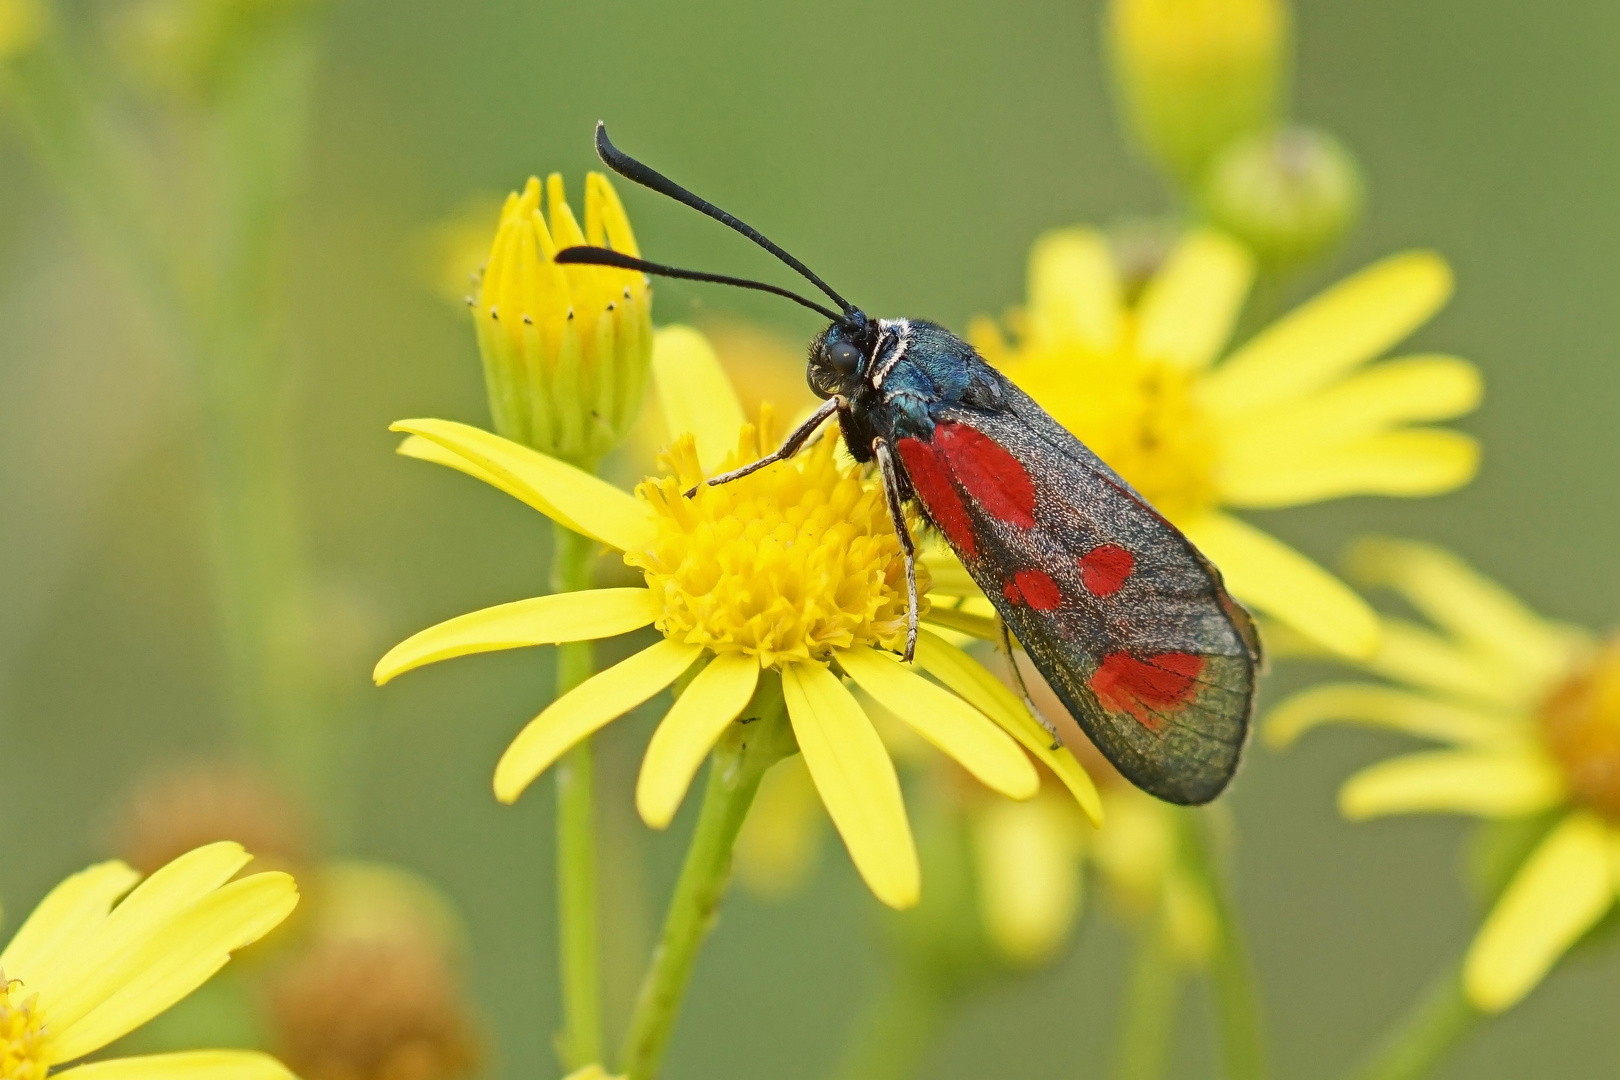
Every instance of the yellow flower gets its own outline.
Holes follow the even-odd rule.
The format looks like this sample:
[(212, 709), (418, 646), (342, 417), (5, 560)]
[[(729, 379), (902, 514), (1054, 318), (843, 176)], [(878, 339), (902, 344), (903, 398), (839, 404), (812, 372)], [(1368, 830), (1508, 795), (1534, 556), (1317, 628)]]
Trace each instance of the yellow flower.
[(1401, 732), (1444, 745), (1375, 764), (1352, 776), (1340, 790), (1339, 808), (1352, 821), (1403, 813), (1462, 813), (1496, 821), (1550, 816), (1555, 822), (1517, 871), (1485, 920), (1465, 959), (1464, 988), (1471, 1003), (1488, 1013), (1507, 1009), (1531, 991), (1564, 953), (1614, 905), (1620, 885), (1620, 639), (1598, 645), (1583, 631), (1540, 618), (1510, 594), (1443, 550), (1413, 542), (1366, 540), (1353, 553), (1352, 568), (1371, 583), (1391, 587), (1434, 624), (1434, 628), (1386, 617), (1382, 647), (1365, 667), (1401, 685), (1338, 683), (1314, 687), (1285, 701), (1267, 718), (1267, 740), (1281, 747), (1321, 723), (1346, 722)]
[(553, 259), (559, 248), (588, 244), (640, 255), (627, 217), (608, 179), (591, 172), (586, 181), (585, 224), (582, 230), (566, 201), (562, 177), (553, 173), (544, 185), (550, 222), (541, 212), (542, 187), (536, 177), (507, 199), (472, 309), (495, 427), (503, 436), (588, 469), (623, 440), (640, 414), (652, 341), (650, 289), (640, 273), (587, 265), (558, 266)]
[(1288, 14), (1282, 0), (1113, 0), (1108, 9), (1107, 30), (1122, 107), (1129, 128), (1148, 151), (1184, 184), (1194, 182), (1210, 157), (1236, 138), (1269, 126), (1277, 117), (1288, 33)]
[[(127, 1034), (187, 996), (227, 963), (232, 952), (253, 943), (285, 919), (299, 900), (293, 879), (285, 873), (268, 872), (231, 880), (251, 858), (237, 843), (221, 842), (195, 849), (145, 878), (121, 861), (101, 862), (63, 881), (38, 905), (0, 955), (0, 1076), (7, 1080), (42, 1080), (53, 1067), (75, 1061)], [(291, 1080), (292, 1074), (272, 1057), (247, 1051), (198, 1051), (98, 1061), (51, 1075), (86, 1080), (165, 1080), (180, 1075), (197, 1080)]]
[(375, 668), (379, 684), (419, 665), (468, 653), (613, 636), (655, 625), (663, 639), (564, 694), (519, 733), (495, 769), (496, 797), (509, 803), (574, 744), (695, 670), (649, 743), (637, 787), (637, 810), (655, 829), (668, 825), (702, 761), (727, 726), (746, 711), (766, 672), (779, 679), (789, 719), (816, 787), (863, 878), (882, 901), (899, 908), (916, 903), (919, 887), (917, 859), (894, 767), (864, 711), (838, 672), (995, 790), (1019, 799), (1035, 795), (1038, 777), (1018, 742), (1054, 771), (1095, 816), (1095, 790), (1070, 753), (1050, 748), (1050, 738), (997, 680), (938, 633), (923, 631), (912, 668), (890, 654), (903, 640), (906, 617), (903, 559), (878, 483), (837, 462), (834, 438), (825, 438), (792, 459), (720, 487), (699, 486), (691, 499), (682, 494), (708, 476), (756, 458), (769, 442), (769, 410), (762, 417), (763, 433), (747, 424), (712, 350), (695, 330), (661, 330), (653, 366), (669, 430), (683, 433), (667, 455), (672, 475), (646, 480), (632, 496), (569, 465), (479, 429), (441, 420), (405, 420), (394, 428), (411, 433), (401, 452), (458, 468), (514, 495), (565, 526), (623, 553), (626, 563), (641, 570), (647, 586), (541, 596), (465, 615), (421, 632), (390, 651)]
[(38, 42), (49, 24), (49, 10), (41, 0), (0, 0), (0, 61), (17, 56), (29, 50)]
[(1410, 356), (1367, 365), (1431, 316), (1450, 295), (1451, 273), (1438, 255), (1416, 251), (1379, 261), (1309, 301), (1235, 349), (1218, 364), (1254, 275), (1247, 251), (1223, 234), (1204, 230), (1185, 235), (1132, 303), (1127, 303), (1121, 272), (1100, 232), (1072, 228), (1041, 237), (1031, 255), (1029, 307), (1012, 318), (1017, 344), (1009, 344), (990, 320), (978, 320), (970, 336), (979, 349), (1178, 525), (1220, 569), (1236, 598), (1339, 653), (1367, 657), (1378, 646), (1378, 623), (1371, 609), (1352, 590), (1300, 553), (1226, 511), (1291, 506), (1355, 494), (1428, 495), (1453, 489), (1473, 477), (1479, 454), (1474, 439), (1447, 429), (1408, 425), (1458, 416), (1476, 407), (1482, 389), (1476, 368), (1454, 356)]

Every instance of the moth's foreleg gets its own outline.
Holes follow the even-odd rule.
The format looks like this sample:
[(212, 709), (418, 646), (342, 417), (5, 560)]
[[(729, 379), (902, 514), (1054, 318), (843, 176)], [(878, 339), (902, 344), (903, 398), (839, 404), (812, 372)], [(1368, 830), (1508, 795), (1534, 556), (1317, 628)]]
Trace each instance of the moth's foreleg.
[(1053, 738), (1051, 749), (1058, 750), (1062, 745), (1056, 726), (1046, 717), (1033, 701), (1016, 660), (1009, 628), (1005, 620), (997, 617), (1000, 636), (999, 646), (1005, 655), (1012, 679), (1020, 692), (1024, 704), (1034, 718)]
[(919, 601), (916, 577), (916, 557), (915, 546), (906, 521), (898, 473), (886, 440), (880, 437), (873, 440), (872, 449), (878, 463), (887, 506), (904, 555), (909, 606), (907, 641), (903, 658), (908, 663), (913, 661), (918, 633)]
[[(829, 399), (806, 421), (788, 435), (782, 444), (775, 452), (739, 468), (706, 480), (707, 486), (717, 486), (746, 476), (778, 461), (784, 460), (794, 455), (840, 406), (840, 399), (835, 397)], [(697, 485), (685, 492), (685, 497), (690, 498), (696, 494)]]

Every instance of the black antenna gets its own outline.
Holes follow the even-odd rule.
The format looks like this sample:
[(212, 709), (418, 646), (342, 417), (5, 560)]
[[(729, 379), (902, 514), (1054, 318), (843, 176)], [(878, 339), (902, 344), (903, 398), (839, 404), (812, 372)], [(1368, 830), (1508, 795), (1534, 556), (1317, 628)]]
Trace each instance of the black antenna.
[(595, 142), (598, 155), (605, 164), (623, 177), (682, 203), (724, 224), (752, 240), (803, 276), (839, 305), (846, 317), (858, 310), (835, 291), (805, 265), (751, 226), (679, 185), (662, 174), (618, 150), (609, 140), (604, 122), (599, 120), (595, 134)]
[(644, 260), (607, 248), (580, 245), (563, 249), (557, 252), (554, 261), (559, 264), (578, 264), (607, 266), (673, 278), (722, 284), (768, 292), (794, 301), (836, 322), (846, 322), (846, 316), (789, 290), (763, 282), (712, 273), (680, 269)]

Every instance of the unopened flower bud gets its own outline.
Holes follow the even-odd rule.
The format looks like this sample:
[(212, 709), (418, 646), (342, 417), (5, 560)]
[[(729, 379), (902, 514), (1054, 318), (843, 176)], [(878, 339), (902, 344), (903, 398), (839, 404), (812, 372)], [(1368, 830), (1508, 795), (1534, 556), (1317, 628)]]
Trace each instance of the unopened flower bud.
[(1128, 129), (1158, 163), (1184, 185), (1193, 186), (1211, 157), (1233, 140), (1249, 132), (1269, 127), (1275, 121), (1280, 103), (1289, 22), (1284, 0), (1112, 0), (1108, 11), (1106, 33), (1113, 56), (1118, 101)]
[(553, 173), (544, 186), (548, 215), (541, 215), (542, 187), (537, 178), (507, 199), (477, 295), (471, 301), (495, 427), (500, 435), (588, 469), (625, 439), (641, 410), (653, 343), (649, 286), (641, 273), (588, 265), (558, 265), (553, 261), (557, 250), (578, 245), (606, 247), (631, 255), (640, 255), (624, 210), (605, 175), (587, 175), (583, 230), (567, 203), (561, 176)]
[(1202, 194), (1205, 209), (1216, 224), (1245, 242), (1267, 266), (1286, 267), (1306, 262), (1336, 245), (1356, 222), (1362, 203), (1362, 186), (1357, 166), (1348, 151), (1328, 134), (1307, 128), (1292, 127), (1242, 138), (1216, 157), (1206, 178)]

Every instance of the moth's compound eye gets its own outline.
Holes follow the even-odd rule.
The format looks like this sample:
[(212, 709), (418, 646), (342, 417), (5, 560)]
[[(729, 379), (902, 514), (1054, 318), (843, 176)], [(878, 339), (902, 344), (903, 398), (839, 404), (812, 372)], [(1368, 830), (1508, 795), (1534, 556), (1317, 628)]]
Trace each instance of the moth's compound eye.
[(841, 375), (852, 375), (857, 369), (861, 359), (861, 352), (856, 346), (848, 342), (840, 341), (827, 348), (825, 355), (830, 366)]

